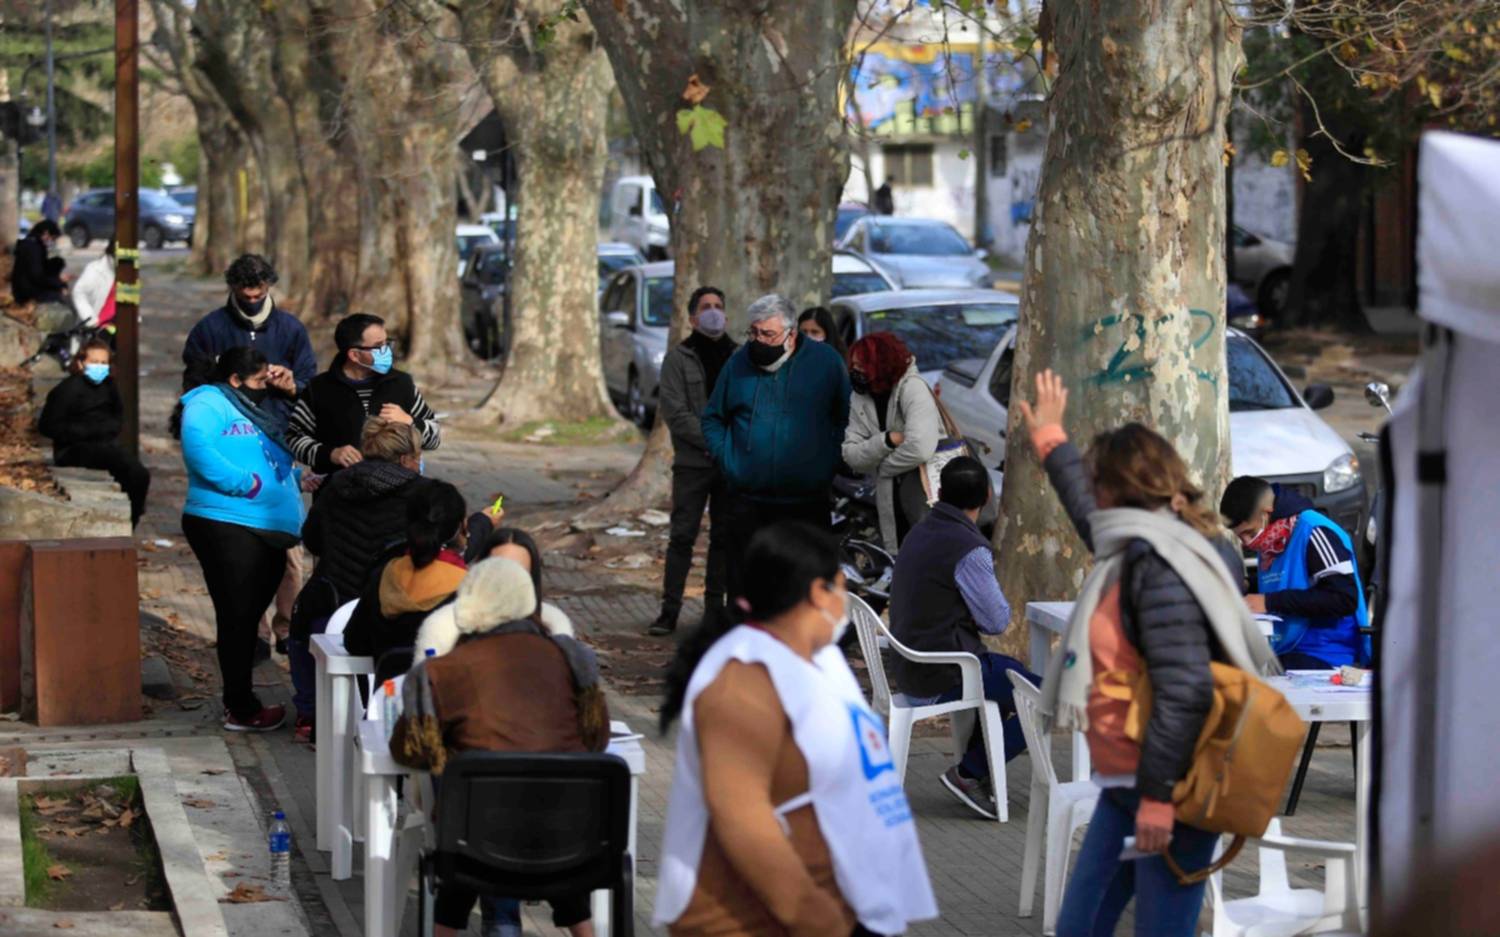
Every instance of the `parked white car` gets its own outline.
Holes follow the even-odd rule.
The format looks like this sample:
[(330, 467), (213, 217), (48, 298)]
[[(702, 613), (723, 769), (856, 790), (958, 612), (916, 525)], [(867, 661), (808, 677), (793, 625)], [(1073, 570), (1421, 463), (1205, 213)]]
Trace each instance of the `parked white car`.
[(670, 240), (669, 219), (665, 205), (651, 176), (625, 176), (616, 181), (610, 199), (609, 240), (632, 245), (651, 261), (667, 259)]
[(458, 224), (456, 228), (456, 243), (458, 255), (457, 275), (462, 278), (467, 261), (477, 246), (485, 244), (501, 244), (500, 238), (492, 228), (483, 224)]
[(1285, 318), (1289, 298), (1295, 250), (1291, 245), (1255, 234), (1236, 225), (1232, 231), (1235, 282), (1242, 286), (1253, 299), (1261, 314), (1273, 320)]
[[(1326, 384), (1312, 384), (1299, 394), (1262, 348), (1251, 338), (1232, 328), (1226, 335), (1229, 388), (1231, 463), (1233, 475), (1254, 475), (1304, 494), (1357, 541), (1366, 501), (1358, 460), (1345, 440), (1313, 412), (1333, 403), (1333, 390)], [(1003, 469), (1007, 409), (1010, 401), (1013, 349), (1017, 329), (1011, 327), (986, 358), (972, 358), (949, 361), (938, 381), (942, 400), (964, 435), (989, 448), (985, 464)]]

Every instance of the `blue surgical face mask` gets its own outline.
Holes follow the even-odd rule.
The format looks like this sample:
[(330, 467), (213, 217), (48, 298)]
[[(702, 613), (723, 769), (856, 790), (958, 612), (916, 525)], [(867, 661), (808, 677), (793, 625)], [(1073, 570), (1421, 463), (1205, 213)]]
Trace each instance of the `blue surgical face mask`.
[(378, 374), (386, 374), (391, 370), (393, 363), (393, 353), (388, 345), (372, 352), (371, 369)]
[(109, 376), (110, 372), (110, 364), (89, 363), (84, 365), (83, 370), (84, 376), (90, 381), (95, 384), (99, 384)]

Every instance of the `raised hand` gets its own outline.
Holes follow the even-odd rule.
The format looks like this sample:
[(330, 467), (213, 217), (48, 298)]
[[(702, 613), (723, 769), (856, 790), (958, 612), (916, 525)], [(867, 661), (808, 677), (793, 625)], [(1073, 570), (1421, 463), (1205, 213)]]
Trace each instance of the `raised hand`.
[(1062, 424), (1066, 408), (1069, 392), (1060, 376), (1048, 368), (1036, 376), (1036, 402), (1034, 407), (1024, 399), (1018, 402), (1028, 432), (1034, 432), (1043, 427)]

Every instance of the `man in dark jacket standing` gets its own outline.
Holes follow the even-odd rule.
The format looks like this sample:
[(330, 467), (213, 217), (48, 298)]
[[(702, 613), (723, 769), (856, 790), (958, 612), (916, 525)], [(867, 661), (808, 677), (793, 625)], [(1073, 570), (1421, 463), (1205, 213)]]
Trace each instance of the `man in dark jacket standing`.
[(724, 605), (726, 529), (723, 514), (725, 496), (721, 474), (715, 465), (702, 429), (702, 413), (723, 367), (738, 346), (725, 333), (724, 295), (717, 287), (701, 286), (691, 296), (688, 307), (692, 333), (683, 342), (668, 351), (661, 365), (659, 385), (659, 411), (670, 432), (674, 450), (670, 538), (666, 556), (661, 611), (648, 633), (659, 636), (674, 632), (683, 601), (683, 593), (705, 508), (710, 512), (710, 527), (704, 599), (705, 618), (721, 613)]
[(830, 526), (830, 490), (848, 420), (851, 389), (848, 372), (840, 355), (825, 343), (798, 340), (796, 308), (783, 296), (771, 294), (754, 301), (747, 311), (750, 340), (728, 359), (703, 412), (702, 427), (709, 453), (723, 475), (730, 497), (727, 511), (729, 547), (726, 563), (728, 596), (731, 602), (743, 595), (741, 575), (743, 551), (756, 530), (781, 520), (800, 520), (826, 531)]
[[(1013, 689), (1006, 672), (1018, 669), (1034, 683), (1041, 682), (1017, 660), (988, 650), (979, 635), (1000, 635), (1008, 626), (1012, 611), (998, 584), (991, 545), (977, 527), (977, 518), (989, 499), (989, 482), (985, 468), (975, 459), (964, 455), (949, 462), (940, 474), (939, 499), (926, 518), (912, 528), (903, 544), (894, 568), (889, 611), (892, 634), (906, 647), (921, 652), (966, 652), (979, 657), (986, 700), (998, 702), (1004, 726), (1004, 757), (1008, 761), (1026, 748), (1013, 700)], [(983, 732), (976, 718), (962, 759), (943, 774), (940, 781), (962, 802), (985, 818), (998, 819)], [(954, 666), (918, 664), (897, 656), (894, 677), (897, 686), (915, 706), (957, 700), (962, 690), (960, 671)]]
[(361, 461), (360, 439), (366, 419), (373, 416), (413, 426), (419, 434), (423, 451), (437, 449), (441, 439), (435, 414), (416, 387), (410, 375), (392, 368), (393, 358), (383, 319), (363, 313), (347, 316), (337, 324), (334, 334), (337, 354), (329, 369), (313, 378), (300, 395), (289, 422), (287, 440), (294, 456), (320, 474), (328, 474)]
[(189, 332), (182, 354), (184, 364), (191, 367), (195, 361), (212, 361), (231, 347), (252, 346), (264, 354), (270, 366), (270, 391), (264, 407), (284, 427), (298, 393), (317, 374), (317, 365), (306, 330), (295, 316), (277, 307), (268, 293), (279, 278), (269, 261), (257, 254), (245, 254), (233, 261), (226, 270), (225, 279), (230, 291), (226, 304), (207, 314)]
[[(306, 329), (295, 316), (277, 307), (269, 294), (278, 277), (270, 262), (258, 254), (242, 254), (226, 268), (225, 279), (230, 292), (225, 305), (207, 314), (190, 330), (181, 356), (189, 372), (204, 361), (212, 362), (230, 348), (250, 346), (260, 351), (269, 362), (269, 393), (262, 407), (283, 429), (298, 394), (317, 373), (317, 365)], [(285, 577), (276, 594), (271, 629), (280, 642), (288, 632), (293, 603), (303, 582), (303, 554), (300, 546), (288, 550)], [(269, 654), (268, 648), (257, 648), (257, 660)]]

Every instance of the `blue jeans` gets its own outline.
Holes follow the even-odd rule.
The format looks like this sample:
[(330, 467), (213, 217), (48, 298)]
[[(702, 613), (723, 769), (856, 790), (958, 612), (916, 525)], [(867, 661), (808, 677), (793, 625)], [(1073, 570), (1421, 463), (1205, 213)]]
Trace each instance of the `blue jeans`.
[[(315, 699), (316, 663), (310, 652), (310, 638), (306, 641), (288, 636), (286, 643), (289, 669), (294, 689), (293, 703), (297, 716), (310, 721), (315, 718)], [(328, 618), (315, 618), (310, 624), (310, 634), (320, 634), (325, 631)]]
[[(1007, 762), (1026, 749), (1023, 731), (1013, 703), (1014, 688), (1006, 674), (1012, 670), (1019, 671), (1035, 684), (1039, 684), (1040, 680), (1015, 659), (998, 653), (983, 653), (978, 655), (982, 674), (984, 698), (998, 703), (1002, 719), (1004, 744), (1004, 755)], [(991, 776), (981, 726), (977, 717), (959, 766), (965, 776), (985, 780)], [(961, 684), (938, 696), (935, 702), (950, 702), (958, 699), (962, 693)]]
[[(1207, 882), (1182, 887), (1162, 857), (1123, 861), (1119, 859), (1125, 837), (1134, 835), (1136, 811), (1140, 797), (1134, 790), (1107, 789), (1100, 798), (1077, 859), (1076, 867), (1066, 887), (1056, 929), (1056, 937), (1107, 937), (1114, 934), (1117, 921), (1133, 896), (1136, 900), (1135, 933), (1138, 937), (1194, 937)], [(1220, 836), (1178, 823), (1174, 824), (1169, 853), (1186, 873), (1208, 867)]]

